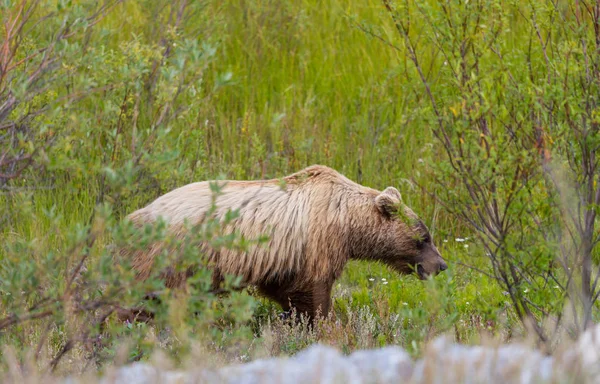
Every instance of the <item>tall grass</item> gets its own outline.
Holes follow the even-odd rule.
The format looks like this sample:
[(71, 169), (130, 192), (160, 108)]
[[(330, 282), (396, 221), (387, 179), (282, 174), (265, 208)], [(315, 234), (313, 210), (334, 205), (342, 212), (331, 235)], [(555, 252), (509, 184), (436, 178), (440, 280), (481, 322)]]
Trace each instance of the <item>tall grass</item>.
[[(432, 181), (426, 165), (436, 163), (444, 153), (436, 144), (420, 103), (424, 92), (415, 88), (406, 58), (362, 30), (372, 22), (392, 37), (396, 30), (378, 0), (277, 1), (273, 0), (209, 0), (198, 4), (179, 32), (209, 46), (215, 55), (199, 63), (206, 69), (175, 104), (180, 113), (156, 134), (151, 128), (161, 110), (142, 101), (135, 133), (133, 127), (137, 79), (145, 77), (161, 40), (165, 3), (148, 1), (119, 3), (86, 37), (91, 44), (64, 64), (70, 80), (51, 91), (59, 96), (93, 79), (99, 86), (113, 80), (121, 82), (114, 90), (93, 92), (73, 107), (52, 117), (60, 136), (45, 162), (45, 171), (32, 170), (0, 193), (0, 239), (7, 244), (19, 240), (31, 245), (21, 257), (43, 261), (48, 252), (65, 253), (78, 226), (88, 222), (101, 196), (106, 195), (118, 219), (167, 191), (188, 182), (217, 178), (248, 179), (279, 177), (318, 162), (332, 167), (361, 184), (380, 189), (396, 185), (408, 205), (423, 218), (451, 269), (426, 286), (411, 276), (400, 277), (381, 265), (350, 263), (335, 289), (335, 319), (326, 324), (332, 335), (346, 334), (338, 340), (323, 333), (321, 338), (346, 349), (399, 343), (418, 356), (424, 342), (441, 332), (450, 332), (460, 341), (477, 341), (480, 332), (496, 333), (506, 338), (519, 331), (502, 293), (486, 275), (462, 266), (463, 261), (485, 270), (484, 252), (473, 243), (454, 240), (469, 236), (464, 226), (450, 218), (432, 196), (440, 186)], [(0, 340), (21, 349), (34, 348), (44, 332), (43, 325), (29, 324), (16, 334), (0, 335)], [(134, 173), (135, 187), (110, 187), (105, 168), (123, 171), (141, 155)], [(273, 321), (272, 332), (286, 333), (285, 328), (275, 320), (274, 305), (263, 299), (255, 314), (255, 330)], [(273, 353), (291, 353), (317, 338), (313, 335), (302, 340), (296, 328), (291, 331), (295, 338), (279, 337)], [(64, 340), (62, 327), (49, 328), (54, 336), (48, 354), (55, 355)], [(90, 257), (99, 257), (113, 240), (104, 234), (95, 243)], [(48, 38), (49, 30), (30, 37), (32, 46)], [(40, 15), (55, 8), (54, 2), (41, 5)], [(0, 263), (8, 259), (9, 250), (0, 247)], [(350, 334), (363, 326), (369, 328), (358, 338)], [(174, 44), (184, 44), (174, 36)]]

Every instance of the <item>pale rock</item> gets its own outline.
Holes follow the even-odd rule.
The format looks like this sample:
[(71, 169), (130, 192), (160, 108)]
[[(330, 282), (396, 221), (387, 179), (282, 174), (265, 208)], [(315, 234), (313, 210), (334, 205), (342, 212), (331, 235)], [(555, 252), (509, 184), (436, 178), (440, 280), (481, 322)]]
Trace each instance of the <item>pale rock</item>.
[[(600, 324), (586, 332), (569, 348), (553, 357), (545, 355), (538, 351), (521, 344), (510, 344), (493, 347), (459, 345), (444, 337), (440, 337), (429, 344), (422, 358), (415, 363), (403, 349), (396, 347), (357, 351), (347, 356), (333, 348), (316, 344), (289, 358), (260, 359), (253, 362), (210, 370), (195, 369), (186, 371), (162, 370), (145, 363), (137, 363), (111, 370), (99, 381), (104, 384), (164, 383), (169, 384), (213, 383), (248, 384), (292, 384), (309, 383), (338, 384), (419, 383), (483, 383), (488, 384), (503, 383), (556, 383), (561, 382), (600, 383)], [(77, 382), (76, 378), (70, 377), (66, 382)]]

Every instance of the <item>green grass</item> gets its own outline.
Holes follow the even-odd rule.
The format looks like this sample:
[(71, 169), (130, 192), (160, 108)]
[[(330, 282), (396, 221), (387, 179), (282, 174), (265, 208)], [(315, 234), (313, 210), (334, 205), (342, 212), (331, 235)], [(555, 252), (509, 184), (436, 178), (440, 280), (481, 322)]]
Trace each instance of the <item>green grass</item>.
[[(396, 185), (407, 204), (424, 219), (451, 268), (427, 284), (411, 276), (399, 276), (382, 265), (352, 261), (334, 288), (335, 318), (342, 322), (329, 324), (346, 332), (352, 323), (348, 318), (362, 312), (374, 315), (374, 330), (363, 341), (340, 342), (343, 349), (398, 343), (418, 356), (424, 343), (440, 333), (449, 333), (462, 342), (476, 342), (480, 332), (491, 332), (502, 337), (514, 333), (515, 317), (506, 307), (504, 295), (490, 278), (462, 265), (467, 263), (485, 270), (488, 264), (476, 242), (458, 243), (454, 238), (469, 236), (462, 224), (455, 222), (431, 196), (440, 186), (432, 181), (427, 167), (444, 155), (435, 142), (428, 124), (413, 105), (416, 97), (401, 70), (406, 63), (395, 51), (356, 28), (355, 19), (383, 26), (389, 35), (395, 33), (379, 1), (290, 1), (228, 0), (207, 2), (198, 21), (185, 27), (216, 45), (216, 58), (209, 63), (203, 83), (205, 101), (170, 124), (170, 131), (151, 147), (150, 153), (157, 158), (173, 150), (176, 155), (146, 168), (137, 193), (125, 189), (114, 202), (117, 214), (122, 216), (150, 202), (154, 197), (184, 183), (220, 177), (247, 179), (279, 177), (315, 163), (329, 165), (361, 184), (380, 189)], [(51, 185), (53, 189), (34, 189), (27, 193), (0, 194), (0, 204), (6, 204), (8, 215), (0, 234), (3, 242), (19, 239), (35, 244), (38, 254), (22, 256), (43, 258), (46, 252), (66, 252), (74, 227), (89, 220), (101, 188), (103, 157), (113, 143), (109, 132), (114, 129), (122, 94), (117, 92), (109, 97), (95, 96), (81, 102), (62, 127), (70, 134), (52, 154), (63, 159), (52, 176), (38, 180), (40, 186)], [(135, 35), (142, 37), (153, 33), (152, 18), (143, 3), (127, 2), (118, 6), (93, 32), (92, 41), (113, 54), (95, 60), (106, 60), (106, 69), (118, 68), (125, 59), (120, 48)], [(263, 299), (255, 314), (260, 320), (270, 319), (275, 306)], [(314, 339), (278, 347), (278, 351), (291, 354)], [(144, 111), (138, 125), (143, 130), (156, 111)], [(128, 146), (131, 125), (125, 124), (120, 146)], [(126, 153), (117, 151), (117, 160), (110, 164), (116, 168), (127, 161)], [(111, 243), (111, 239), (103, 236), (96, 244), (96, 253)], [(212, 92), (219, 77), (226, 79), (228, 84)], [(45, 212), (54, 209), (59, 218), (52, 221)], [(333, 337), (322, 336), (321, 341), (336, 343)], [(186, 95), (186, 102), (196, 103), (194, 96)], [(64, 149), (67, 142), (74, 148), (70, 153)], [(64, 166), (70, 158), (76, 165)], [(400, 317), (391, 323), (394, 313)]]

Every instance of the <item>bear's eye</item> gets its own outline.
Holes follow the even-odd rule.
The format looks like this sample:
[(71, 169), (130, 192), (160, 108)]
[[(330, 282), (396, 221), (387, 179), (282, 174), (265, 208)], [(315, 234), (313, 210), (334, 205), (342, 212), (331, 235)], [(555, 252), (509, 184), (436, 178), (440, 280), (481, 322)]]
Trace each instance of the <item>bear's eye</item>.
[(417, 243), (416, 244), (418, 249), (422, 249), (425, 245), (431, 241), (430, 235), (428, 234), (424, 235), (417, 239)]

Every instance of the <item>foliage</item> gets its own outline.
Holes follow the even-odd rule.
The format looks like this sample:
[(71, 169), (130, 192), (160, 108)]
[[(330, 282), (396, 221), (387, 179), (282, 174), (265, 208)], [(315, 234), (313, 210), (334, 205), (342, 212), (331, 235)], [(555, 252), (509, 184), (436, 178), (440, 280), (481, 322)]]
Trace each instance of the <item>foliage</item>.
[[(426, 103), (419, 103), (420, 108), (448, 159), (435, 165), (431, 174), (438, 184), (446, 187), (436, 197), (448, 211), (472, 228), (483, 246), (492, 268), (492, 274), (511, 299), (513, 309), (524, 325), (532, 327), (540, 341), (549, 343), (558, 326), (564, 325), (577, 334), (591, 325), (598, 304), (600, 271), (596, 266), (598, 236), (596, 214), (599, 200), (597, 145), (598, 136), (597, 99), (599, 82), (596, 69), (600, 63), (598, 23), (600, 19), (600, 8), (587, 2), (566, 3), (550, 1), (534, 3), (487, 1), (432, 3), (382, 1), (395, 26), (396, 38), (391, 40), (380, 31), (362, 27), (367, 33), (387, 43), (411, 64), (403, 65), (409, 86), (419, 83)], [(563, 310), (568, 301), (572, 318), (562, 324)], [(547, 329), (548, 322), (554, 325), (554, 329)]]
[[(243, 361), (257, 356), (291, 354), (318, 340), (345, 350), (399, 344), (418, 356), (429, 339), (445, 331), (461, 342), (475, 343), (488, 334), (504, 340), (524, 336), (531, 318), (540, 337), (551, 339), (544, 319), (582, 327), (597, 319), (598, 310), (586, 292), (580, 260), (592, 260), (584, 269), (595, 273), (597, 260), (594, 192), (597, 188), (595, 161), (597, 62), (593, 24), (596, 10), (585, 2), (524, 4), (515, 1), (419, 2), (388, 3), (380, 0), (276, 1), (239, 0), (169, 1), (140, 0), (123, 2), (1, 1), (0, 64), (0, 335), (2, 368), (11, 360), (69, 372), (150, 357), (152, 351), (165, 351), (180, 364), (200, 349), (226, 360)], [(382, 190), (389, 185), (400, 188), (404, 200), (429, 227), (450, 269), (425, 285), (411, 276), (400, 277), (381, 265), (351, 262), (334, 289), (334, 312), (312, 329), (280, 320), (277, 306), (244, 291), (217, 298), (208, 288), (209, 277), (201, 267), (182, 293), (168, 292), (158, 278), (136, 283), (126, 262), (113, 263), (117, 245), (166, 240), (163, 224), (136, 230), (123, 220), (124, 216), (171, 189), (193, 181), (224, 178), (245, 179), (279, 177), (314, 163), (327, 164), (362, 184)], [(203, 239), (240, 247), (239, 239), (222, 237), (214, 221), (178, 252), (164, 254), (157, 260), (157, 268), (178, 256), (182, 269), (202, 262), (192, 243)], [(122, 324), (113, 312), (143, 302), (158, 314), (154, 324)], [(563, 310), (568, 298), (577, 317), (573, 322)], [(147, 292), (159, 293), (160, 301), (144, 301)], [(590, 291), (599, 292), (592, 278)]]
[[(246, 294), (236, 292), (219, 300), (210, 290), (211, 275), (206, 268), (200, 268), (188, 281), (186, 292), (167, 293), (158, 274), (174, 256), (182, 269), (202, 263), (196, 243), (203, 241), (217, 242), (222, 247), (245, 246), (234, 237), (222, 235), (220, 228), (236, 217), (234, 211), (222, 223), (213, 219), (192, 228), (193, 235), (184, 240), (168, 238), (164, 222), (138, 229), (119, 219), (121, 204), (131, 195), (143, 192), (149, 185), (141, 180), (147, 172), (158, 176), (165, 163), (177, 158), (177, 148), (169, 148), (184, 136), (171, 137), (171, 126), (176, 120), (196, 119), (194, 107), (222, 83), (204, 92), (202, 80), (216, 50), (209, 43), (190, 38), (196, 31), (184, 29), (181, 22), (202, 9), (197, 5), (170, 2), (141, 4), (157, 23), (143, 37), (135, 36), (111, 50), (101, 44), (111, 32), (111, 28), (103, 28), (102, 18), (125, 4), (108, 3), (97, 9), (93, 2), (75, 4), (59, 2), (56, 6), (35, 2), (16, 2), (5, 6), (7, 28), (3, 45), (10, 54), (5, 57), (2, 74), (3, 126), (7, 128), (2, 185), (5, 191), (2, 215), (4, 243), (0, 260), (0, 332), (4, 346), (34, 343), (37, 356), (48, 346), (53, 350), (49, 366), (54, 370), (65, 354), (82, 345), (92, 354), (114, 354), (114, 341), (121, 337), (133, 338), (135, 346), (131, 358), (138, 358), (154, 344), (146, 340), (147, 326), (140, 324), (105, 323), (114, 312), (139, 305), (150, 292), (160, 292), (160, 302), (149, 302), (157, 328), (171, 327), (177, 341), (170, 349), (175, 357), (190, 348), (191, 342), (203, 338), (223, 347), (229, 340), (248, 339), (246, 323), (252, 313), (254, 300)], [(138, 282), (126, 260), (115, 260), (117, 251), (109, 242), (137, 248), (160, 241), (176, 252), (165, 252), (155, 260), (155, 273), (143, 282)], [(69, 194), (77, 191), (89, 204), (83, 216), (65, 218), (58, 201), (63, 199), (72, 204)], [(30, 237), (19, 229), (22, 221), (40, 224), (44, 234)], [(236, 287), (237, 280), (229, 277), (224, 288)], [(214, 185), (214, 194), (219, 195), (220, 188)]]

